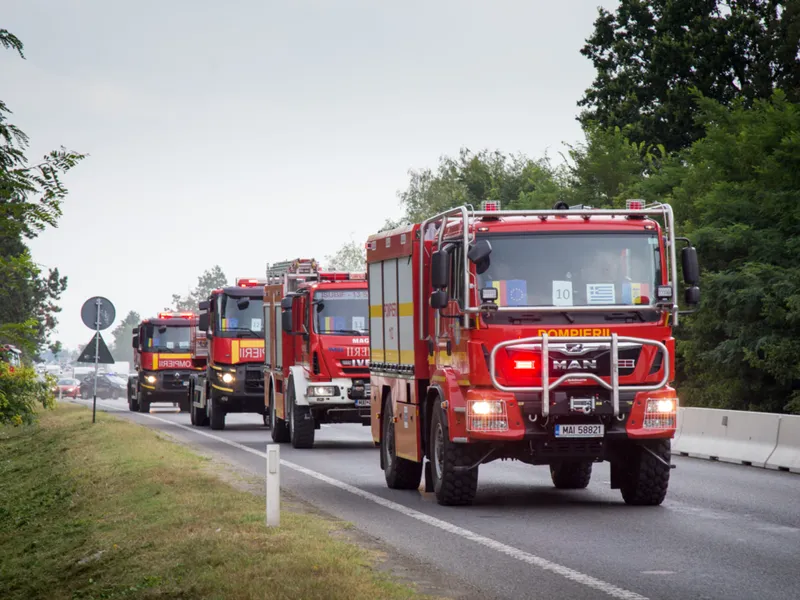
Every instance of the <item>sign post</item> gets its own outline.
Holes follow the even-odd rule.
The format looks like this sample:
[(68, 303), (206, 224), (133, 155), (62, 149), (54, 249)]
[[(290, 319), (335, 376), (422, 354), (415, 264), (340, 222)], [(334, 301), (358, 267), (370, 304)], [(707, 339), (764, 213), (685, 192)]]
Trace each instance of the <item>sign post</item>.
[(88, 299), (82, 307), (81, 312), (82, 321), (88, 327), (95, 330), (95, 336), (79, 358), (77, 362), (90, 362), (84, 358), (93, 341), (94, 345), (94, 355), (93, 359), (94, 365), (93, 408), (92, 422), (96, 423), (96, 408), (98, 367), (101, 360), (101, 343), (105, 350), (102, 362), (107, 364), (114, 362), (100, 335), (100, 331), (109, 328), (115, 318), (115, 309), (113, 305), (108, 299), (99, 296)]

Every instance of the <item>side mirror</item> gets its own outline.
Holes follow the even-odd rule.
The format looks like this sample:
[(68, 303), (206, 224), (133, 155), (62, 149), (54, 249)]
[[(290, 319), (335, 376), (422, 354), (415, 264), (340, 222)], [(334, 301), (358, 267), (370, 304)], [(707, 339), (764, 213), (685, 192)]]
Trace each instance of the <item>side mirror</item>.
[(472, 263), (476, 264), (489, 258), (492, 251), (491, 243), (485, 239), (481, 239), (470, 246), (467, 256)]
[(446, 308), (449, 302), (449, 298), (448, 293), (444, 290), (439, 290), (433, 292), (430, 297), (430, 304), (432, 308), (437, 309), (442, 309)]
[(435, 289), (441, 289), (447, 287), (449, 280), (449, 272), (450, 256), (446, 251), (440, 250), (433, 253), (431, 260), (431, 286)]
[(209, 328), (209, 314), (206, 312), (199, 314), (198, 323), (198, 328), (202, 331), (207, 332)]
[(695, 247), (690, 246), (682, 249), (681, 254), (682, 266), (684, 281), (687, 284), (691, 286), (697, 286), (700, 280), (699, 265), (696, 249)]
[(284, 309), (281, 315), (281, 320), (282, 330), (287, 333), (291, 333), (293, 324), (292, 319), (292, 313), (291, 309)]
[(686, 305), (691, 306), (698, 306), (700, 303), (700, 288), (696, 286), (692, 286), (685, 289), (684, 298)]
[(199, 302), (198, 307), (200, 311), (208, 311), (210, 304), (208, 300), (203, 301)]
[(163, 326), (159, 326), (158, 331), (163, 334), (164, 333), (167, 331), (167, 327), (162, 325)]
[(281, 309), (286, 310), (291, 310), (292, 308), (292, 299), (291, 295), (286, 297), (282, 298), (280, 303)]
[(323, 311), (325, 306), (324, 302), (321, 302), (321, 301), (316, 304), (316, 312), (318, 312), (318, 313)]
[(237, 308), (240, 310), (245, 310), (249, 307), (250, 303), (250, 299), (248, 298), (240, 298), (237, 302)]
[(139, 344), (139, 340), (138, 335), (134, 335), (132, 338), (132, 348), (134, 349), (138, 349)]

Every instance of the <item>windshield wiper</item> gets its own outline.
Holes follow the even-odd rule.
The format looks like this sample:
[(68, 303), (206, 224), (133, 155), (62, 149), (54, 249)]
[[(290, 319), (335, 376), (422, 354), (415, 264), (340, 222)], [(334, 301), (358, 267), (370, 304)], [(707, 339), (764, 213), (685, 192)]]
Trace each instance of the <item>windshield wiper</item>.
[(334, 330), (325, 330), (324, 333), (333, 334), (337, 334), (342, 333), (340, 334), (361, 335), (367, 335), (363, 332), (358, 330), (348, 329), (338, 329)]
[(640, 322), (645, 322), (645, 320), (641, 313), (637, 311), (632, 311), (628, 312), (620, 312), (612, 313), (605, 315), (604, 319), (607, 321), (614, 321), (619, 320), (628, 321), (633, 319), (638, 318)]
[(256, 337), (258, 338), (262, 337), (261, 334), (256, 332), (249, 328), (242, 328), (238, 327), (234, 328), (229, 327), (224, 330), (226, 332), (248, 332), (254, 336), (252, 337)]

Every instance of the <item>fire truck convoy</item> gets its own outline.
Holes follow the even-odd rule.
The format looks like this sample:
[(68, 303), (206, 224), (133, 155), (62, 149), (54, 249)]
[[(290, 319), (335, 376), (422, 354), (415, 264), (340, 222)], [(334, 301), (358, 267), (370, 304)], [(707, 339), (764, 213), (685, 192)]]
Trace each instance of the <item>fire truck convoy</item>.
[(153, 402), (168, 402), (179, 406), (182, 412), (189, 411), (189, 383), (191, 374), (202, 367), (193, 357), (190, 351), (192, 330), (197, 326), (198, 316), (191, 312), (159, 312), (156, 318), (145, 319), (133, 330), (132, 345), (134, 352), (134, 364), (135, 374), (128, 378), (128, 404), (131, 411), (148, 413)]
[(207, 340), (207, 346), (192, 344), (192, 348), (200, 348), (197, 360), (207, 357), (206, 369), (194, 375), (190, 383), (191, 408), (190, 413), (191, 423), (196, 426), (210, 425), (211, 429), (224, 430), (226, 413), (256, 413), (262, 415), (264, 424), (268, 423), (264, 400), (264, 325), (262, 308), (264, 279), (248, 278), (238, 278), (234, 286), (213, 290), (208, 300), (199, 304), (198, 336)]
[(265, 380), (267, 393), (265, 399), (269, 412), (272, 438), (276, 443), (290, 442), (296, 448), (312, 448), (316, 431), (324, 423), (359, 423), (370, 426), (369, 348), (367, 285), (365, 273), (330, 272), (320, 271), (314, 259), (298, 259), (267, 266), (268, 283), (264, 288), (263, 322), (266, 326)]
[(554, 486), (567, 490), (587, 487), (594, 462), (610, 461), (612, 489), (619, 489), (626, 504), (659, 505), (666, 496), (670, 472), (670, 445), (675, 433), (678, 399), (673, 388), (674, 344), (672, 329), (679, 322), (676, 242), (685, 244), (681, 253), (685, 304), (696, 307), (700, 298), (698, 257), (689, 240), (675, 237), (671, 206), (630, 200), (624, 209), (595, 209), (558, 203), (553, 210), (501, 210), (497, 202), (484, 202), (480, 211), (458, 207), (416, 224), (371, 236), (367, 243), (371, 364), (371, 428), (388, 488), (417, 489), (424, 470), (426, 487), (442, 505), (471, 505), (476, 493), (479, 465), (500, 459), (516, 459), (532, 465), (548, 465)]

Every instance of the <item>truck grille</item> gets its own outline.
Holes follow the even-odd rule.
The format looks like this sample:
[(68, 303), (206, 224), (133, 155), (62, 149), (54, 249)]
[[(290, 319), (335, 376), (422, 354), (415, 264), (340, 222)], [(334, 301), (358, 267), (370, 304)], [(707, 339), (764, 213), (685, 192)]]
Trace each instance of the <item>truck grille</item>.
[(185, 390), (189, 388), (183, 383), (188, 381), (190, 376), (189, 373), (182, 373), (164, 372), (162, 375), (162, 388), (165, 390)]
[(257, 369), (247, 369), (245, 372), (244, 387), (246, 393), (255, 393), (264, 391), (264, 375), (262, 370), (260, 367)]

